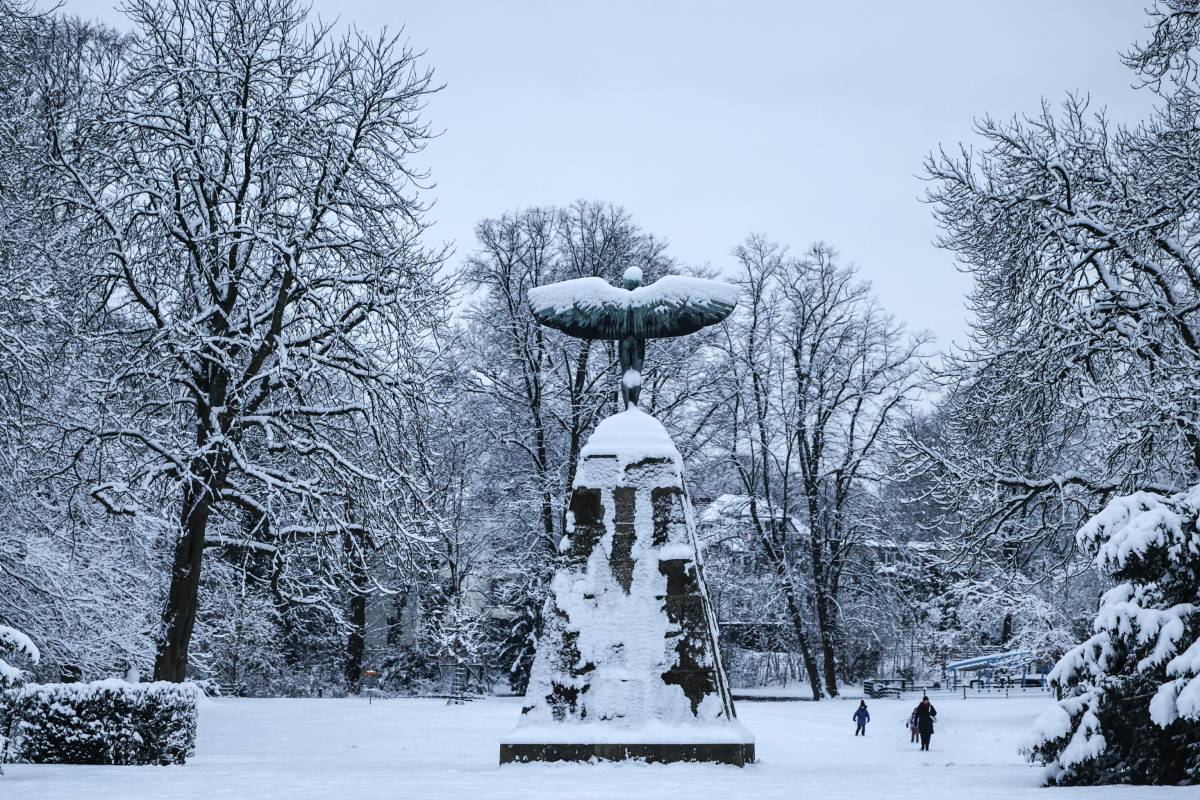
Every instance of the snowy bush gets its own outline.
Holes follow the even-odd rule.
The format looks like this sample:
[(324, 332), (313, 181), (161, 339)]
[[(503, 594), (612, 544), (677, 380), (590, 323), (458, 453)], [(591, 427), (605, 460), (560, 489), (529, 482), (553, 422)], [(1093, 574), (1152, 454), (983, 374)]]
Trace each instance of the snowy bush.
[[(22, 654), (32, 663), (37, 663), (41, 657), (38, 649), (26, 635), (12, 627), (0, 625), (0, 690), (13, 688), (23, 682), (26, 672), (12, 665), (5, 660), (4, 656), (14, 653)], [(8, 741), (4, 732), (6, 727), (3, 723), (6, 700), (5, 693), (0, 691), (0, 763), (2, 763), (8, 748)]]
[(1047, 783), (1065, 785), (1116, 783), (1185, 784), (1200, 782), (1200, 532), (1200, 485), (1171, 497), (1141, 491), (1115, 500), (1077, 532), (1077, 542), (1116, 584), (1103, 595), (1090, 638), (1066, 653), (1050, 674), (1050, 681), (1065, 690), (1065, 696), (1039, 717), (1026, 745), (1029, 757), (1047, 765)]
[(474, 664), (482, 661), (482, 651), (485, 645), (485, 617), (481, 612), (455, 604), (448, 604), (443, 613), (429, 629), (427, 635), (431, 647), (443, 663), (464, 664)]
[(6, 759), (18, 762), (115, 765), (182, 764), (194, 752), (198, 690), (191, 684), (164, 683), (129, 684), (116, 678), (89, 683), (69, 684), (32, 684), (6, 691), (0, 714), (0, 729), (10, 739)]
[(38, 649), (33, 643), (31, 639), (20, 631), (5, 625), (0, 625), (0, 689), (5, 689), (17, 686), (24, 678), (24, 671), (6, 661), (4, 656), (14, 653), (22, 654), (32, 663), (37, 663), (40, 657)]
[(437, 596), (428, 599), (433, 610), (423, 621), (417, 643), (396, 648), (382, 663), (380, 685), (385, 691), (403, 694), (437, 692), (443, 679), (442, 667), (446, 665), (473, 665), (490, 662), (495, 646), (486, 615), (481, 612)]
[(536, 653), (536, 641), (541, 628), (541, 613), (548, 587), (545, 582), (536, 578), (528, 584), (501, 586), (501, 603), (516, 608), (516, 614), (512, 619), (496, 621), (493, 637), (495, 641), (496, 663), (504, 673), (511, 691), (518, 695), (524, 695), (528, 685), (531, 670)]

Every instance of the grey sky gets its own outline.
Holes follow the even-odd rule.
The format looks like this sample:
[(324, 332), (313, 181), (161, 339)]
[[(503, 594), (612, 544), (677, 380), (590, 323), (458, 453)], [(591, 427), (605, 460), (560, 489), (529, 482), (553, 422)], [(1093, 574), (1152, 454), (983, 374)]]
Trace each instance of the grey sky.
[[(622, 203), (643, 227), (670, 241), (672, 254), (683, 262), (730, 266), (729, 251), (750, 232), (762, 232), (799, 250), (818, 238), (833, 244), (873, 282), (884, 305), (912, 327), (932, 330), (942, 345), (962, 335), (968, 279), (955, 271), (952, 258), (931, 245), (936, 233), (918, 176), (924, 154), (938, 145), (970, 140), (973, 117), (1035, 111), (1042, 96), (1057, 100), (1069, 91), (1086, 91), (1117, 120), (1137, 118), (1149, 105), (1117, 55), (1145, 33), (1140, 0), (1055, 0), (864, 2), (474, 2), (376, 3), (359, 0), (314, 0), (315, 11), (367, 29), (405, 25), (413, 46), (425, 50), (446, 89), (429, 104), (428, 119), (445, 132), (424, 155), (436, 181), (433, 236), (456, 244), (459, 259), (473, 246), (473, 225), (481, 218), (524, 206), (568, 203), (580, 197)], [(65, 0), (64, 11), (122, 25), (109, 0)]]

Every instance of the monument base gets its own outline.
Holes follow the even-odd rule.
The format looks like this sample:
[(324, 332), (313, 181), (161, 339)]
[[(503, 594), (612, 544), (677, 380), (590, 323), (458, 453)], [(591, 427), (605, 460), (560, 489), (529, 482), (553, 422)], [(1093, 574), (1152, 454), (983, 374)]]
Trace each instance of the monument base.
[(684, 488), (681, 456), (660, 422), (634, 407), (601, 421), (581, 451), (569, 508), (568, 522), (542, 617), (543, 623), (520, 717), (515, 728), (500, 740), (500, 762), (604, 761), (703, 762), (742, 766), (755, 759), (753, 735), (738, 723), (721, 661), (716, 618), (707, 595), (693, 513)]
[(755, 743), (617, 744), (589, 744), (569, 743), (523, 744), (500, 744), (500, 763), (558, 762), (567, 761), (587, 762), (592, 760), (607, 761), (637, 760), (652, 763), (699, 762), (726, 764), (741, 767), (755, 760)]

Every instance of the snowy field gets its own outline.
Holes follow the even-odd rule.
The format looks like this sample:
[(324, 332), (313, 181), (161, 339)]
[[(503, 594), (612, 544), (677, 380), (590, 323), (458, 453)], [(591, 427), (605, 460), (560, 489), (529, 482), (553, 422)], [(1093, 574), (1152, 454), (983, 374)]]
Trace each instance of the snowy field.
[(1101, 789), (1039, 789), (1038, 769), (1024, 763), (1015, 750), (1022, 735), (1046, 701), (1044, 697), (972, 698), (934, 697), (941, 721), (930, 753), (919, 753), (902, 724), (915, 699), (871, 701), (872, 720), (866, 739), (852, 737), (851, 714), (858, 701), (739, 703), (739, 715), (757, 736), (759, 763), (745, 769), (711, 765), (497, 765), (498, 739), (517, 719), (519, 701), (494, 699), (455, 707), (433, 700), (375, 700), (218, 699), (202, 705), (197, 756), (184, 767), (84, 767), (9, 765), (0, 781), (0, 797), (17, 799), (236, 800), (467, 798), (472, 800), (518, 798), (632, 798), (722, 798), (848, 800), (915, 798), (922, 800), (1011, 800), (1018, 798), (1113, 800), (1197, 798), (1197, 788), (1110, 787)]

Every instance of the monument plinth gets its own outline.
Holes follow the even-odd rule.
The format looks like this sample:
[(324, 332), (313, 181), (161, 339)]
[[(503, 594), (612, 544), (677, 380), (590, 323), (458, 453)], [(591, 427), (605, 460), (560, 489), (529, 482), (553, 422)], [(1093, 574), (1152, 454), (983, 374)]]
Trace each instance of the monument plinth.
[(692, 510), (684, 488), (682, 459), (662, 424), (637, 408), (635, 391), (631, 400), (627, 387), (639, 385), (640, 363), (622, 370), (627, 409), (600, 422), (582, 450), (570, 502), (567, 532), (560, 546), (560, 563), (552, 582), (526, 698), (517, 727), (501, 741), (500, 762), (587, 760), (705, 761), (741, 765), (754, 760), (754, 738), (738, 721), (721, 662), (716, 620), (708, 598)]

